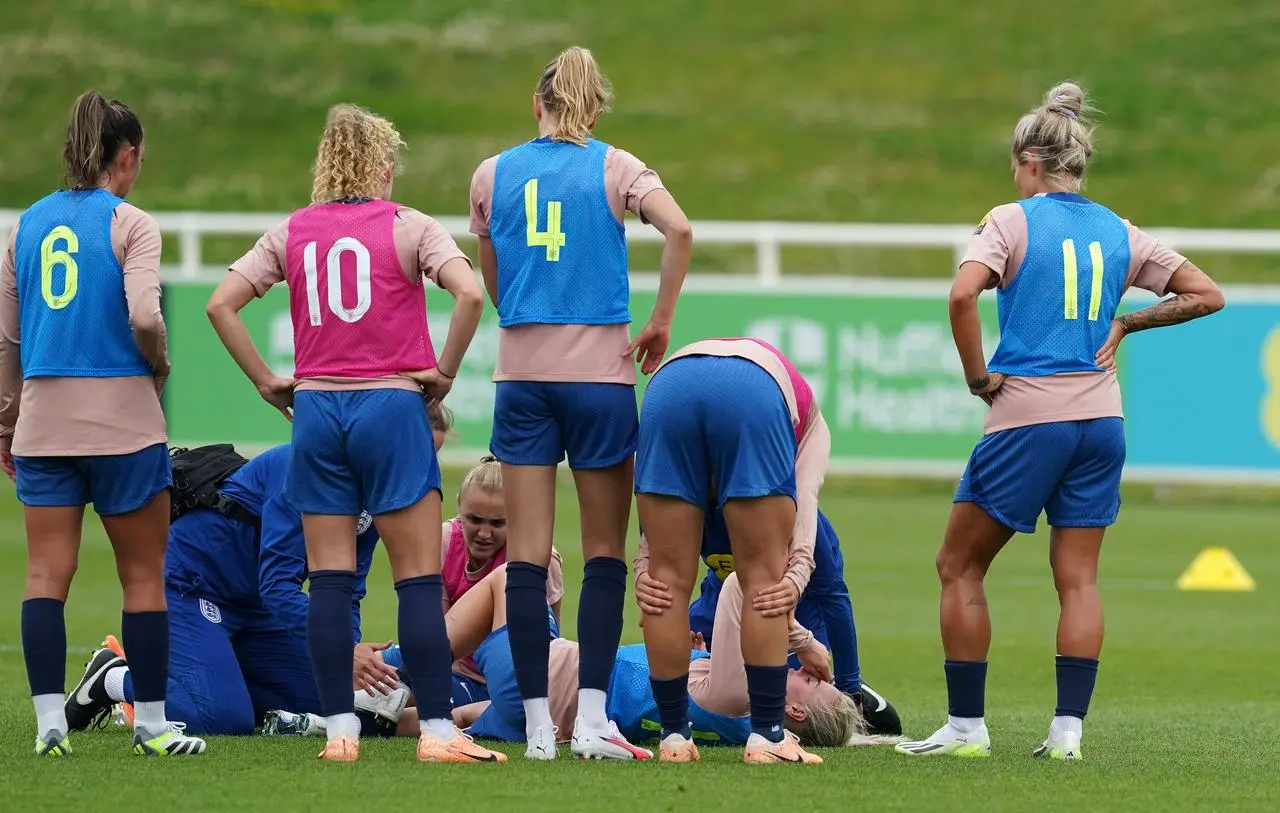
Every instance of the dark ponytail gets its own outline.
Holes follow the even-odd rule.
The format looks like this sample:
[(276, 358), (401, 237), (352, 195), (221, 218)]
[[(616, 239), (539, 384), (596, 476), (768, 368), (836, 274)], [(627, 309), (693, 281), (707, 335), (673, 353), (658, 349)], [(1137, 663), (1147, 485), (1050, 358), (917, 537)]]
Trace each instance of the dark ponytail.
[(96, 189), (121, 149), (126, 146), (141, 147), (144, 131), (136, 114), (122, 102), (106, 99), (95, 91), (89, 90), (78, 97), (73, 106), (68, 125), (63, 157), (68, 182), (75, 189)]

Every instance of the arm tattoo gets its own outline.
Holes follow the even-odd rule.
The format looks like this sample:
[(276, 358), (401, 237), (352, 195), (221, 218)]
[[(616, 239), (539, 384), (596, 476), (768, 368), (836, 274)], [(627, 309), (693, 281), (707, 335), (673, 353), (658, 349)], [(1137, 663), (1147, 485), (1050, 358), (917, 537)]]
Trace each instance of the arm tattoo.
[(1151, 306), (1119, 317), (1118, 320), (1127, 332), (1134, 332), (1151, 328), (1175, 325), (1210, 314), (1213, 310), (1196, 295), (1181, 294)]
[(972, 379), (968, 382), (968, 385), (971, 390), (981, 390), (986, 388), (990, 383), (990, 377), (988, 373), (980, 378)]
[(973, 597), (966, 602), (966, 606), (987, 606), (987, 602), (985, 598), (979, 597)]

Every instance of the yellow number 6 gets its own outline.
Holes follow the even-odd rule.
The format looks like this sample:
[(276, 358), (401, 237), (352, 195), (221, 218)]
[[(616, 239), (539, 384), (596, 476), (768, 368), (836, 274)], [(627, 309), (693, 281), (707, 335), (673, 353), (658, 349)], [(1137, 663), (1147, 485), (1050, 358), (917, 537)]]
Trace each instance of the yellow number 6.
[[(78, 252), (78, 237), (68, 226), (57, 226), (47, 234), (41, 245), (41, 289), (44, 300), (51, 309), (56, 310), (66, 307), (76, 296), (78, 288), (78, 266), (72, 255)], [(53, 269), (59, 265), (63, 266), (65, 274), (62, 294), (55, 294), (53, 290)], [(53, 247), (58, 240), (66, 241), (66, 250), (58, 250)]]
[(527, 246), (532, 247), (545, 247), (545, 261), (558, 262), (560, 258), (560, 248), (565, 245), (566, 238), (560, 227), (562, 205), (560, 201), (547, 201), (547, 231), (538, 231), (538, 183), (536, 178), (528, 181), (524, 188), (525, 201)]

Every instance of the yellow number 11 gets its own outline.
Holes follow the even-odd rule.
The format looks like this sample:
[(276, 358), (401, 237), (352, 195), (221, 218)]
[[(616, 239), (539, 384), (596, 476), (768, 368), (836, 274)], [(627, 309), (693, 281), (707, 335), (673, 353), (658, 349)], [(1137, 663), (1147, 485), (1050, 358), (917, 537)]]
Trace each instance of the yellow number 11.
[(538, 182), (535, 178), (529, 180), (524, 187), (527, 243), (528, 247), (544, 247), (546, 262), (558, 262), (560, 258), (560, 248), (565, 245), (566, 238), (560, 227), (562, 205), (560, 201), (547, 201), (547, 222), (545, 231), (538, 231)]
[[(1065, 239), (1062, 244), (1064, 267), (1064, 319), (1073, 320), (1078, 319), (1078, 290), (1077, 281), (1078, 271), (1075, 245), (1073, 239)], [(1088, 244), (1091, 264), (1091, 286), (1088, 319), (1094, 321), (1098, 320), (1101, 305), (1104, 262), (1100, 243), (1095, 241)]]

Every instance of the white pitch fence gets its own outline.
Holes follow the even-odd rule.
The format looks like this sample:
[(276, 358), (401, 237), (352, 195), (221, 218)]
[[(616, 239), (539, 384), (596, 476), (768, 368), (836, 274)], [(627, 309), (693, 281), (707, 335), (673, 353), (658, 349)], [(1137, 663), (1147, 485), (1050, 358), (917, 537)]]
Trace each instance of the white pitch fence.
[[(781, 251), (784, 246), (801, 246), (952, 249), (959, 259), (972, 233), (972, 225), (768, 222), (708, 221), (693, 222), (696, 245), (732, 245), (755, 247), (755, 278), (761, 287), (779, 286), (783, 275)], [(207, 236), (258, 236), (283, 220), (287, 214), (200, 212), (153, 212), (164, 234), (178, 236), (180, 275), (191, 279), (200, 276), (203, 270), (203, 239)], [(1280, 254), (1280, 230), (1241, 230), (1158, 228), (1147, 230), (1168, 246), (1183, 251), (1247, 254)], [(655, 228), (628, 219), (627, 236), (631, 242), (661, 242), (662, 236)], [(469, 237), (468, 218), (460, 216), (441, 217), (437, 220), (457, 238)], [(7, 234), (22, 212), (0, 208), (0, 230)]]

